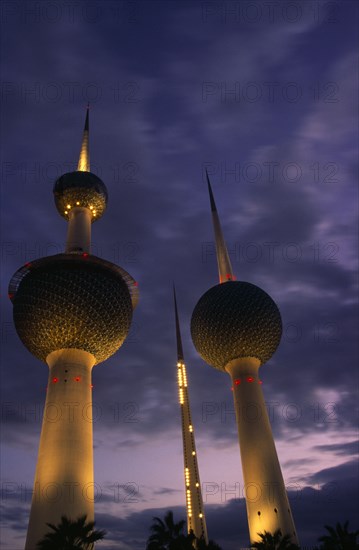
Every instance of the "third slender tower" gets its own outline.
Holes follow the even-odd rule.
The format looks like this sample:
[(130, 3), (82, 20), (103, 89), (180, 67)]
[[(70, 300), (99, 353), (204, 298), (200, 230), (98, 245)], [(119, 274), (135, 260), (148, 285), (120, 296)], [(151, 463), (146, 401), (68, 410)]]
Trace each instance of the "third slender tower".
[(177, 353), (177, 372), (179, 395), (179, 401), (181, 409), (182, 431), (183, 443), (184, 465), (187, 519), (187, 523), (188, 533), (192, 532), (199, 539), (203, 538), (208, 545), (208, 537), (202, 497), (201, 487), (194, 434), (194, 430), (191, 418), (186, 369), (184, 358), (180, 328), (177, 305), (175, 289), (174, 290), (175, 323), (176, 327)]

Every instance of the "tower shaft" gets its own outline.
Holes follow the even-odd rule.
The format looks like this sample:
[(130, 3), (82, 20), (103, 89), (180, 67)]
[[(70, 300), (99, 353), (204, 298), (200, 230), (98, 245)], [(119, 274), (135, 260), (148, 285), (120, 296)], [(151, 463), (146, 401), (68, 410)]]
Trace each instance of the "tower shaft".
[(91, 372), (96, 358), (86, 351), (74, 349), (64, 349), (50, 353), (47, 359), (49, 370), (49, 378), (39, 448), (33, 495), (25, 550), (35, 550), (37, 542), (50, 530), (45, 523), (59, 524), (62, 514), (75, 520), (86, 513), (88, 521), (92, 521), (94, 517), (93, 433), (92, 426), (92, 401)]
[(183, 446), (185, 487), (186, 497), (187, 525), (188, 533), (192, 532), (198, 539), (203, 538), (208, 545), (208, 536), (204, 510), (195, 441), (193, 424), (192, 423), (188, 391), (186, 367), (184, 362), (184, 358), (175, 291), (174, 289), (175, 320), (176, 328), (177, 352), (177, 372), (179, 395), (179, 401), (181, 409), (182, 432)]
[(69, 211), (69, 219), (66, 244), (66, 252), (69, 253), (74, 252), (91, 253), (91, 221), (92, 215), (90, 210), (85, 207), (76, 206)]
[(194, 435), (194, 430), (191, 418), (190, 407), (187, 384), (186, 368), (183, 360), (177, 363), (178, 373), (179, 400), (181, 408), (182, 432), (184, 460), (184, 469), (187, 517), (187, 524), (188, 534), (192, 531), (197, 538), (203, 537), (208, 545), (208, 537), (204, 510), (196, 449)]
[(226, 370), (232, 377), (234, 402), (237, 424), (245, 492), (247, 512), (251, 544), (259, 540), (258, 534), (267, 531), (273, 533), (279, 528), (283, 535), (289, 534), (293, 543), (298, 544), (296, 532), (277, 454), (268, 415), (258, 374), (260, 361), (253, 357), (235, 359), (226, 365)]

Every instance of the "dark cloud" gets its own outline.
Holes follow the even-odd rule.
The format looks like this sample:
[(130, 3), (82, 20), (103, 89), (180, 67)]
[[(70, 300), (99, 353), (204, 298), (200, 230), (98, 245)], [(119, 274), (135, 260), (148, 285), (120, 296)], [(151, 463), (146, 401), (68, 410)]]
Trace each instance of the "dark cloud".
[(156, 493), (154, 494), (172, 494), (178, 492), (178, 491), (171, 488), (160, 488), (154, 492)]
[(314, 450), (323, 451), (333, 451), (339, 455), (357, 455), (359, 450), (359, 441), (352, 441), (347, 443), (341, 444), (335, 444), (321, 445), (314, 447)]
[(319, 483), (321, 484), (330, 482), (336, 479), (340, 483), (351, 478), (354, 482), (358, 475), (358, 463), (355, 459), (354, 461), (350, 461), (338, 466), (327, 468), (315, 473), (307, 479), (308, 481), (314, 483)]

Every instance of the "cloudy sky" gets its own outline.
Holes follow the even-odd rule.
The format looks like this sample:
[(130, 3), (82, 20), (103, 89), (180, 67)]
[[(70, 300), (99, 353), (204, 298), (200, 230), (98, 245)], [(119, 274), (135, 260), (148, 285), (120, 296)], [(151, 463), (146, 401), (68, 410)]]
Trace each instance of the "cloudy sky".
[(51, 188), (56, 177), (76, 168), (87, 101), (91, 102), (91, 169), (105, 181), (110, 195), (106, 215), (93, 226), (93, 252), (126, 268), (139, 283), (140, 300), (126, 344), (110, 359), (94, 368), (96, 517), (98, 526), (109, 531), (103, 550), (143, 550), (152, 517), (173, 508), (177, 519), (185, 517), (182, 451), (176, 380), (176, 352), (171, 285), (176, 283), (200, 469), (209, 535), (227, 550), (236, 550), (249, 542), (241, 470), (229, 377), (204, 364), (195, 351), (189, 333), (191, 313), (199, 297), (217, 281), (210, 212), (204, 174), (207, 167), (237, 278), (254, 283), (268, 292), (280, 307), (284, 328), (281, 344), (272, 359), (260, 371), (279, 456), (301, 544), (314, 545), (325, 524), (349, 519), (353, 529), (358, 512), (354, 504), (358, 493), (357, 450), (357, 260), (357, 8), (353, 1), (151, 1), (3, 1), (1, 5), (3, 59), (1, 81), (3, 151), (1, 160), (2, 224), (2, 370), (1, 492), (2, 550), (22, 550), (27, 525), (48, 370), (23, 347), (13, 327), (11, 302), (6, 298), (8, 281), (14, 272), (29, 260), (63, 251), (67, 225), (55, 210)]

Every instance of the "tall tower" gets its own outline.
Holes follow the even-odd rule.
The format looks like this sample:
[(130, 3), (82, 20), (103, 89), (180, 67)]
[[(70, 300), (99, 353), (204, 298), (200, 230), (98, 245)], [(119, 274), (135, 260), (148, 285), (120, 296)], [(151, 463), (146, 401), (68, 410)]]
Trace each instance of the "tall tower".
[(16, 330), (25, 347), (37, 358), (47, 363), (49, 370), (48, 385), (40, 440), (33, 495), (25, 550), (35, 550), (36, 544), (48, 530), (46, 523), (57, 524), (63, 514), (74, 519), (86, 513), (89, 521), (94, 519), (94, 494), (91, 373), (93, 366), (105, 360), (117, 351), (124, 341), (129, 331), (133, 312), (138, 300), (138, 291), (135, 281), (124, 269), (91, 254), (91, 225), (104, 214), (107, 202), (107, 192), (104, 182), (90, 171), (89, 148), (89, 112), (87, 108), (85, 127), (77, 171), (67, 173), (56, 180), (54, 187), (55, 203), (58, 211), (68, 222), (67, 240), (65, 253), (45, 257), (26, 264), (13, 275), (9, 287), (9, 296), (13, 304), (13, 314)]
[(281, 317), (278, 308), (270, 296), (258, 287), (248, 282), (235, 281), (207, 173), (207, 178), (215, 236), (220, 284), (209, 289), (200, 299), (194, 309), (191, 321), (191, 333), (194, 344), (201, 357), (209, 364), (231, 376), (245, 490), (247, 512), (251, 544), (259, 539), (258, 533), (266, 531), (273, 532), (280, 528), (283, 535), (289, 534), (293, 543), (298, 543), (295, 528), (275, 447), (272, 433), (259, 378), (258, 370), (274, 353), (280, 341), (282, 329)]
[(208, 538), (202, 496), (194, 434), (194, 430), (191, 418), (187, 379), (178, 314), (175, 287), (174, 289), (174, 296), (175, 318), (177, 346), (177, 370), (179, 394), (179, 401), (181, 409), (182, 428), (184, 463), (184, 469), (188, 533), (192, 532), (199, 540), (202, 536), (208, 545)]

